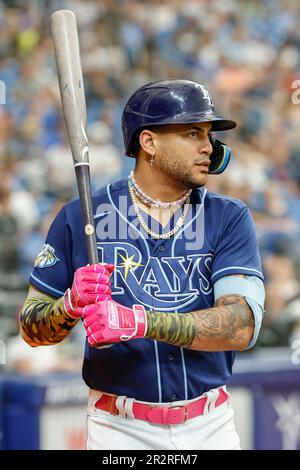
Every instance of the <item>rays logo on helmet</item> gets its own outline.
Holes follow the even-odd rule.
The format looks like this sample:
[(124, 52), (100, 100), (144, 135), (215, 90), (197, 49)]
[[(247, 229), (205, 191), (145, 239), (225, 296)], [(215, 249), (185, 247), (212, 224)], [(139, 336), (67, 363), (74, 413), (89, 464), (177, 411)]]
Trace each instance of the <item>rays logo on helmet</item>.
[(209, 92), (203, 85), (199, 84), (197, 84), (198, 88), (200, 88), (202, 91), (203, 95), (203, 99), (206, 99), (208, 101), (209, 105), (209, 106), (213, 106), (213, 103), (212, 98)]
[(33, 265), (35, 267), (42, 268), (54, 266), (59, 260), (55, 254), (55, 250), (52, 246), (48, 244), (44, 244), (42, 249), (35, 259)]

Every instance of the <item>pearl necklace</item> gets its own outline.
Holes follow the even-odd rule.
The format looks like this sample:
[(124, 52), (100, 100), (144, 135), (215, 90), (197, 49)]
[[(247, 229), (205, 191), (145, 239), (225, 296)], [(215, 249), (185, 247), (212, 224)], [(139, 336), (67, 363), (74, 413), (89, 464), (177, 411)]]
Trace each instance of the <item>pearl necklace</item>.
[(137, 205), (133, 188), (131, 186), (129, 182), (128, 184), (129, 192), (133, 205), (135, 211), (138, 219), (140, 223), (143, 228), (152, 238), (157, 239), (167, 239), (174, 235), (184, 223), (189, 207), (190, 198), (185, 204), (183, 212), (179, 218), (173, 229), (168, 232), (163, 233), (159, 234), (153, 231), (148, 227), (143, 218)]
[(129, 176), (129, 184), (132, 189), (137, 197), (145, 204), (152, 207), (161, 208), (166, 208), (175, 207), (175, 206), (184, 204), (185, 202), (189, 197), (192, 191), (191, 189), (186, 191), (183, 196), (179, 199), (175, 201), (171, 202), (163, 202), (159, 200), (156, 200), (145, 194), (141, 188), (138, 185), (135, 180), (134, 175), (134, 171), (132, 170)]

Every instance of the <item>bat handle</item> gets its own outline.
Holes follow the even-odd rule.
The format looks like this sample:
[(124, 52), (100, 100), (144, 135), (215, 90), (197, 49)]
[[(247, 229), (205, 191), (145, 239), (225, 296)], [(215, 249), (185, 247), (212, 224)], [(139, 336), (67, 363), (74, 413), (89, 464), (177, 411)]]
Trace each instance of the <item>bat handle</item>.
[(99, 263), (99, 260), (95, 234), (94, 213), (92, 203), (91, 192), (90, 173), (88, 164), (80, 164), (75, 166), (75, 170), (77, 181), (78, 189), (80, 197), (81, 207), (84, 227), (88, 259), (90, 264), (95, 264)]

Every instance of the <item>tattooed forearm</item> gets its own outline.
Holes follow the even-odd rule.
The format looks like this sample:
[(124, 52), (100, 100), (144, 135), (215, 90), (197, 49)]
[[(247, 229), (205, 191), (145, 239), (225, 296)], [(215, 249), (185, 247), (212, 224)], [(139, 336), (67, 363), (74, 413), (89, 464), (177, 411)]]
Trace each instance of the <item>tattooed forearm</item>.
[(209, 347), (210, 343), (214, 343), (217, 346), (223, 346), (227, 349), (233, 349), (237, 350), (244, 349), (250, 341), (253, 333), (254, 324), (254, 320), (252, 312), (246, 301), (243, 297), (236, 295), (229, 295), (219, 298), (215, 303), (214, 308), (192, 313), (196, 324), (196, 329), (197, 333), (192, 344), (192, 348), (203, 343)]
[(196, 350), (209, 351), (242, 350), (247, 346), (251, 339), (253, 333), (254, 321), (252, 312), (246, 301), (243, 297), (236, 295), (224, 296), (217, 300), (213, 308), (201, 310), (183, 314), (168, 314), (160, 312), (147, 312), (148, 326), (146, 337)]
[(21, 334), (25, 341), (32, 346), (49, 345), (58, 343), (68, 336), (74, 326), (76, 325), (77, 321), (69, 317), (65, 312), (62, 297), (56, 300), (33, 289), (31, 289), (30, 294), (26, 300), (20, 315), (20, 328)]

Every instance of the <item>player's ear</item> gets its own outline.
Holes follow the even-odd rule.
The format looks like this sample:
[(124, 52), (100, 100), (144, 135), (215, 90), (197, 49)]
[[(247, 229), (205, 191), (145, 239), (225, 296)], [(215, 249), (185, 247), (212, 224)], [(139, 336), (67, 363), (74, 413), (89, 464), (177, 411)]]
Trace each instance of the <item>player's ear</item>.
[(139, 142), (142, 149), (147, 153), (151, 155), (156, 153), (157, 147), (157, 137), (156, 133), (147, 129), (144, 129), (140, 134), (139, 138)]

